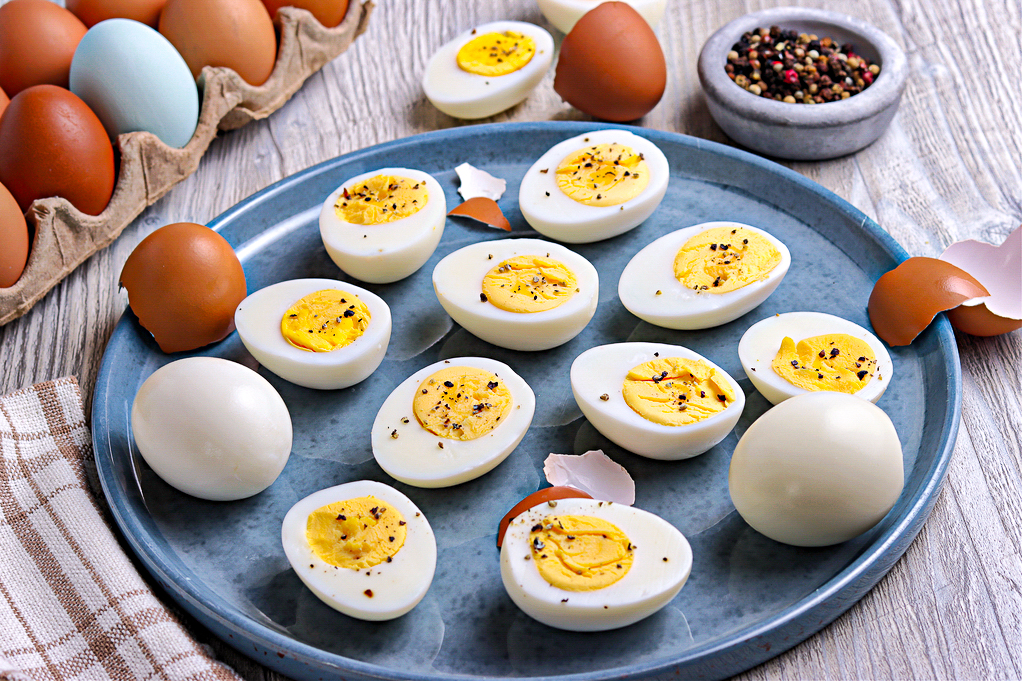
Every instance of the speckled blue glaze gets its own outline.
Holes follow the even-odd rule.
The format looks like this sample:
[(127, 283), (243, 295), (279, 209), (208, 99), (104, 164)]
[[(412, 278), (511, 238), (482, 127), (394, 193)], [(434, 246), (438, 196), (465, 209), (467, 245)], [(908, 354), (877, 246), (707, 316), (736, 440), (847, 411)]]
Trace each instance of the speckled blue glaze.
[[(601, 276), (600, 308), (581, 336), (545, 353), (522, 353), (489, 346), (453, 324), (434, 297), (429, 277), (436, 261), (465, 244), (506, 235), (473, 222), (449, 219), (440, 247), (425, 267), (407, 279), (390, 285), (365, 285), (392, 305), (395, 334), (383, 365), (368, 381), (343, 391), (322, 392), (299, 388), (257, 367), (235, 335), (197, 353), (226, 357), (256, 368), (278, 389), (291, 410), (295, 428), (294, 453), (281, 476), (268, 490), (245, 501), (214, 503), (188, 497), (164, 484), (136, 454), (130, 430), (130, 405), (139, 386), (156, 368), (183, 355), (165, 356), (128, 311), (111, 336), (97, 383), (92, 417), (99, 474), (117, 522), (142, 562), (174, 599), (224, 640), (264, 664), (295, 678), (428, 680), (503, 677), (588, 681), (650, 677), (722, 678), (753, 666), (797, 644), (843, 613), (886, 573), (916, 535), (932, 507), (951, 456), (960, 416), (961, 378), (954, 336), (943, 316), (909, 347), (892, 349), (896, 378), (879, 403), (897, 426), (905, 455), (906, 489), (890, 514), (867, 534), (835, 547), (808, 549), (781, 545), (753, 531), (735, 512), (726, 487), (730, 454), (743, 431), (770, 406), (743, 375), (735, 348), (747, 327), (770, 314), (794, 310), (828, 311), (869, 327), (865, 304), (874, 281), (907, 256), (900, 246), (865, 215), (824, 188), (770, 161), (712, 142), (654, 130), (632, 129), (658, 144), (670, 161), (672, 176), (665, 202), (644, 225), (611, 240), (574, 247), (595, 264)], [(673, 603), (651, 618), (621, 630), (590, 634), (559, 632), (532, 621), (516, 609), (502, 588), (494, 539), (497, 522), (508, 508), (542, 484), (542, 461), (549, 452), (580, 453), (599, 447), (625, 466), (636, 480), (638, 506), (663, 516), (689, 537), (695, 558), (691, 579)], [(319, 242), (318, 213), (322, 200), (346, 178), (383, 166), (412, 166), (433, 174), (445, 189), (449, 205), (457, 205), (455, 166), (466, 160), (509, 182), (500, 204), (518, 236), (535, 236), (517, 210), (521, 175), (540, 154), (560, 140), (606, 125), (549, 122), (470, 126), (420, 135), (362, 150), (308, 169), (245, 200), (210, 223), (237, 249), (251, 291), (288, 278), (343, 278)], [(367, 623), (348, 618), (322, 604), (297, 580), (280, 547), (280, 521), (294, 502), (316, 490), (360, 477), (392, 483), (423, 509), (437, 534), (439, 557), (434, 585), (417, 609), (393, 622)], [(442, 358), (479, 353), (508, 363), (531, 384), (537, 396), (536, 420), (520, 446), (492, 473), (450, 489), (426, 490), (395, 483), (375, 464), (368, 435), (376, 410), (395, 385), (418, 368)], [(567, 369), (575, 355), (594, 345), (628, 339), (683, 344), (707, 356), (739, 380), (749, 400), (735, 432), (707, 453), (686, 461), (662, 462), (635, 456), (606, 441), (582, 417), (571, 395)], [(792, 250), (792, 269), (772, 297), (754, 311), (724, 326), (697, 332), (663, 330), (632, 317), (615, 298), (618, 276), (631, 256), (659, 235), (699, 222), (729, 219), (756, 225), (776, 234)]]

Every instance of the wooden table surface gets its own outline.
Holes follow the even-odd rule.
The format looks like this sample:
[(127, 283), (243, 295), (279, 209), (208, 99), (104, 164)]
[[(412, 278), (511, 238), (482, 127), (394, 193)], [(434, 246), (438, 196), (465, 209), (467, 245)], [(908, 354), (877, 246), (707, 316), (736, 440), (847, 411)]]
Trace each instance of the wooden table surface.
[[(795, 648), (744, 674), (742, 678), (1022, 678), (1022, 453), (1018, 439), (1022, 426), (1022, 332), (986, 339), (957, 335), (964, 381), (962, 424), (945, 486), (918, 538), (880, 584), (830, 626)], [(311, 78), (293, 99), (272, 117), (215, 139), (196, 173), (138, 218), (112, 246), (92, 257), (22, 318), (0, 328), (0, 393), (69, 374), (77, 377), (86, 396), (86, 414), (105, 345), (127, 302), (115, 283), (125, 259), (142, 238), (160, 226), (177, 221), (206, 222), (240, 200), (282, 178), (334, 156), (411, 134), (466, 124), (440, 113), (425, 99), (419, 83), (428, 57), (444, 42), (471, 25), (498, 19), (519, 19), (546, 25), (533, 0), (380, 0), (366, 34), (348, 51)], [(877, 2), (823, 0), (797, 3), (858, 15), (891, 35), (908, 53), (912, 75), (891, 128), (871, 148), (835, 161), (785, 164), (833, 191), (872, 217), (913, 255), (937, 256), (951, 242), (972, 238), (998, 243), (1022, 221), (1022, 47), (1022, 6), (1015, 0), (881, 0)], [(669, 82), (663, 101), (638, 124), (731, 144), (711, 118), (696, 75), (696, 58), (703, 42), (721, 25), (747, 12), (783, 4), (774, 0), (668, 0), (667, 12), (657, 31), (669, 65)], [(553, 69), (526, 102), (488, 121), (588, 120), (553, 93)], [(281, 679), (223, 644), (189, 620), (191, 630), (248, 679)]]

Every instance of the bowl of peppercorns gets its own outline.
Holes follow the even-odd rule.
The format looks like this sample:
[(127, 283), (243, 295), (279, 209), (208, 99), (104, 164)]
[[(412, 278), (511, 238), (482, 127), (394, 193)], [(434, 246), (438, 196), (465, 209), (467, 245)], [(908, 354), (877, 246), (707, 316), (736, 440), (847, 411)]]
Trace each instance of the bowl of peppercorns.
[(698, 72), (712, 117), (731, 139), (763, 155), (796, 160), (818, 160), (834, 158), (856, 152), (876, 140), (892, 121), (906, 84), (909, 67), (904, 51), (886, 34), (861, 19), (828, 11), (796, 7), (783, 7), (748, 14), (725, 25), (707, 40), (698, 59)]

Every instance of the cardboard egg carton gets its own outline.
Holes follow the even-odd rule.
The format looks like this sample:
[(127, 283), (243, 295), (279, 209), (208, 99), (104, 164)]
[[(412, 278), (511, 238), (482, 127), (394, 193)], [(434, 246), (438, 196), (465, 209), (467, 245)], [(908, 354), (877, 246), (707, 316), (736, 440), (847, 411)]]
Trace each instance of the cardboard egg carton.
[(120, 153), (119, 171), (112, 199), (98, 217), (81, 213), (64, 198), (54, 197), (34, 201), (26, 216), (34, 236), (26, 268), (14, 286), (0, 289), (0, 326), (20, 317), (75, 268), (93, 254), (110, 244), (140, 213), (197, 169), (201, 158), (219, 130), (231, 130), (271, 115), (299, 90), (307, 78), (343, 52), (366, 30), (373, 5), (372, 0), (352, 0), (344, 20), (335, 28), (324, 28), (308, 11), (287, 6), (278, 11), (275, 21), (279, 37), (277, 59), (269, 79), (259, 87), (250, 85), (231, 69), (205, 66), (200, 77), (203, 93), (198, 125), (189, 143), (181, 149), (169, 147), (149, 132), (133, 132), (120, 135), (115, 141)]

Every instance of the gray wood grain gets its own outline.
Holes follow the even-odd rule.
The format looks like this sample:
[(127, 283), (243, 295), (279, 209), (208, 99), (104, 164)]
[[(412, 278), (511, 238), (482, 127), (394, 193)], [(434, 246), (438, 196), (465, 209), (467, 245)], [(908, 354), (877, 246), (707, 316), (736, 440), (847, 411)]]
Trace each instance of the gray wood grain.
[[(743, 679), (791, 679), (1022, 678), (1022, 394), (1022, 333), (987, 339), (958, 335), (965, 386), (961, 430), (945, 486), (923, 531), (892, 571), (851, 610), (816, 636), (739, 677)], [(103, 348), (127, 301), (115, 285), (122, 265), (134, 246), (157, 227), (180, 220), (205, 222), (248, 195), (288, 175), (339, 154), (424, 131), (466, 124), (436, 111), (423, 97), (419, 80), (430, 55), (444, 42), (471, 25), (506, 17), (545, 24), (532, 0), (380, 0), (367, 33), (345, 54), (326, 66), (276, 115), (216, 139), (195, 174), (140, 216), (111, 247), (89, 259), (24, 317), (0, 329), (0, 393), (68, 374), (77, 376), (85, 392), (87, 412)], [(817, 0), (796, 3), (855, 14), (885, 30), (908, 51), (912, 76), (893, 125), (874, 145), (852, 156), (828, 162), (786, 164), (841, 195), (876, 220), (914, 255), (936, 255), (951, 242), (971, 237), (997, 243), (1022, 222), (1022, 90), (1018, 83), (1022, 6), (1015, 0), (891, 0), (872, 2)], [(640, 124), (729, 143), (709, 115), (696, 78), (695, 61), (702, 43), (717, 27), (747, 12), (785, 3), (779, 0), (671, 0), (658, 32), (670, 67), (666, 97)], [(527, 101), (490, 121), (586, 120), (552, 92), (552, 71)], [(194, 633), (247, 678), (274, 680), (282, 678), (233, 650), (190, 621)]]

